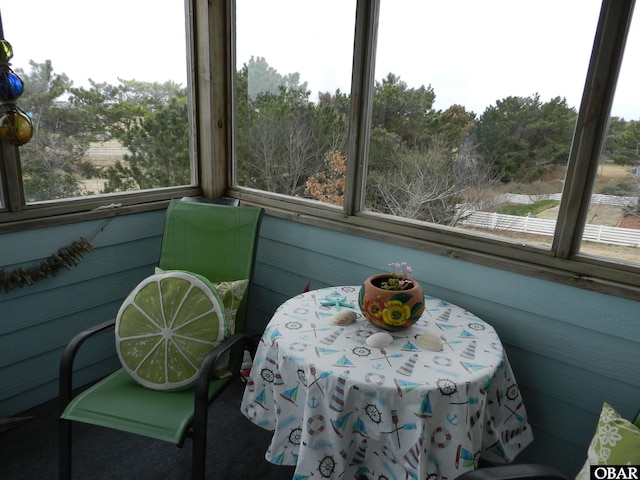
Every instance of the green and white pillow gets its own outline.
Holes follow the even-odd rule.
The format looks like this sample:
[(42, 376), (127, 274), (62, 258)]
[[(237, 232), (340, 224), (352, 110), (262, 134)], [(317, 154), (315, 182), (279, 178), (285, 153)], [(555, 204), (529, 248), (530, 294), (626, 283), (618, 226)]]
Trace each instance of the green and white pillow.
[(588, 450), (587, 460), (575, 480), (590, 480), (590, 465), (640, 465), (640, 429), (629, 421), (621, 417), (617, 411), (605, 402), (603, 405), (596, 431)]
[[(211, 283), (217, 291), (223, 303), (225, 311), (225, 338), (236, 332), (235, 331), (236, 317), (238, 308), (246, 292), (249, 281), (248, 279), (242, 279), (233, 281), (211, 282)], [(156, 266), (155, 273), (162, 273), (165, 271)]]
[(212, 284), (216, 289), (223, 303), (225, 311), (226, 338), (235, 332), (236, 317), (238, 308), (246, 292), (249, 281), (245, 278), (244, 280), (240, 280), (220, 282), (212, 282)]
[(205, 358), (209, 352), (225, 338), (227, 330), (225, 308), (217, 290), (205, 277), (188, 272), (172, 271), (152, 275), (141, 281), (127, 297), (118, 311), (115, 328), (116, 349), (123, 367), (136, 382), (148, 388), (159, 390), (177, 390), (192, 386), (196, 381)]

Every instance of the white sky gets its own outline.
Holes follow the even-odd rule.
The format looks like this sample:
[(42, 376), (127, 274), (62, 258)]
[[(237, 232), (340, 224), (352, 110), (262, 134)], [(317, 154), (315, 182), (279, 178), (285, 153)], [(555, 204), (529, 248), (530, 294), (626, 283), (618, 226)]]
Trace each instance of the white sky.
[[(601, 0), (539, 0), (528, 2), (508, 0), (382, 0), (376, 80), (392, 72), (412, 87), (432, 85), (436, 95), (435, 109), (445, 109), (455, 102), (480, 115), (487, 106), (510, 95), (527, 96), (539, 93), (544, 102), (555, 96), (566, 97), (570, 106), (579, 106)], [(106, 3), (81, 0), (0, 0), (5, 37), (15, 49), (11, 67), (28, 69), (28, 61), (52, 60), (55, 72), (65, 73), (78, 85), (87, 85), (86, 78), (114, 83), (120, 78), (147, 81), (173, 80), (184, 85), (186, 77), (183, 0), (111, 0)], [(350, 91), (355, 0), (238, 0), (238, 68), (252, 56), (262, 56), (282, 75), (299, 71), (302, 82), (307, 81), (315, 99), (318, 91)], [(640, 98), (636, 87), (640, 82), (640, 20), (636, 19), (627, 47), (627, 58), (619, 83), (613, 114), (632, 119), (640, 119)]]

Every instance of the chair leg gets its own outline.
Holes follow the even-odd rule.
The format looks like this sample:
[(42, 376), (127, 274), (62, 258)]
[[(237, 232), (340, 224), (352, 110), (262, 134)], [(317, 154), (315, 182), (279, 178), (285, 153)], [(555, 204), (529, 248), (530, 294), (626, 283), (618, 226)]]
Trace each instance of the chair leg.
[(59, 480), (71, 480), (71, 422), (67, 420), (59, 419), (59, 475)]
[(204, 432), (199, 428), (194, 425), (193, 432), (193, 451), (191, 455), (191, 476), (192, 480), (204, 480), (204, 474), (206, 458), (205, 453), (207, 446), (206, 427)]

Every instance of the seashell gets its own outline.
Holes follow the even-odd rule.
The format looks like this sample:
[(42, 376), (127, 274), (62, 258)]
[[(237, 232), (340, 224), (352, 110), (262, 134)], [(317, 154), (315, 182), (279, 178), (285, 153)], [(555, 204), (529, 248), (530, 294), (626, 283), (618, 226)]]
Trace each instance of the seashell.
[(416, 337), (416, 341), (415, 342), (419, 347), (429, 351), (436, 352), (440, 352), (443, 348), (443, 344), (441, 340), (434, 333), (426, 332)]
[(379, 332), (369, 336), (366, 340), (366, 344), (372, 347), (379, 348), (387, 346), (393, 342), (393, 337), (389, 333), (383, 332)]
[(356, 320), (357, 315), (353, 310), (341, 310), (333, 315), (331, 322), (335, 325), (346, 325), (352, 323)]

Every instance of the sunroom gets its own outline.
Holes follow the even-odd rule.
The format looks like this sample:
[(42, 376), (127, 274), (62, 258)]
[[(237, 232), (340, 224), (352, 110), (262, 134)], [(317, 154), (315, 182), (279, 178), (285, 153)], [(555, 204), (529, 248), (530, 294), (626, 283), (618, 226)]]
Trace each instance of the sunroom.
[[(19, 108), (29, 119), (34, 136), (19, 142), (0, 124), (0, 412), (0, 420), (57, 398), (60, 354), (74, 333), (113, 317), (127, 295), (157, 267), (167, 206), (171, 200), (185, 197), (232, 198), (264, 209), (249, 307), (249, 332), (260, 336), (280, 304), (308, 289), (358, 285), (395, 262), (407, 262), (425, 293), (473, 313), (495, 328), (513, 368), (535, 438), (516, 461), (547, 463), (574, 477), (583, 464), (604, 401), (630, 420), (640, 408), (640, 169), (640, 106), (636, 92), (639, 77), (640, 31), (631, 0), (514, 3), (496, 0), (455, 3), (381, 0), (323, 1), (188, 0), (119, 2), (98, 15), (88, 2), (43, 2), (35, 12), (26, 2), (4, 2), (1, 6), (2, 35), (13, 49), (1, 68), (10, 69), (25, 83), (19, 99), (4, 101), (2, 109)], [(118, 362), (108, 338), (85, 360), (77, 382), (89, 383), (111, 372)], [(69, 268), (44, 268), (42, 264), (79, 240), (90, 245)]]

